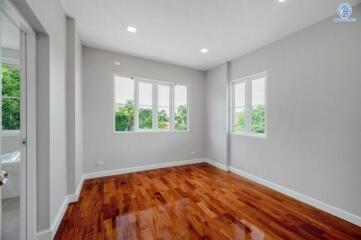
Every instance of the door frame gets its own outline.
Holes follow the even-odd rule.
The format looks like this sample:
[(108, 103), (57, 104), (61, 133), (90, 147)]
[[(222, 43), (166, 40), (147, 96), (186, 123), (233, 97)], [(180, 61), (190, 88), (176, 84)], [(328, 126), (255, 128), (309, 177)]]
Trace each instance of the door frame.
[(21, 199), (20, 204), (20, 238), (23, 239), (31, 240), (35, 239), (36, 229), (36, 35), (31, 26), (20, 13), (10, 0), (1, 0), (2, 7), (1, 11), (21, 30), (21, 49), (22, 49), (20, 58), (21, 66), (21, 75), (22, 79), (21, 84), (21, 98), (26, 104), (21, 106), (22, 120), (23, 125), (20, 134), (21, 141), (25, 141), (26, 149), (22, 144), (22, 156), (25, 155), (26, 161), (21, 161), (20, 166), (21, 185), (20, 188)]

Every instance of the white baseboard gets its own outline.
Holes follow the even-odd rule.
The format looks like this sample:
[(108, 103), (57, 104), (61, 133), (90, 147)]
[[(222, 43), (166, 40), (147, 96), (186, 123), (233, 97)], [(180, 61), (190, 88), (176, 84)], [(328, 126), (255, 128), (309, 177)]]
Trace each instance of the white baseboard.
[(52, 224), (50, 229), (40, 232), (36, 233), (36, 240), (49, 240), (53, 239), (57, 231), (65, 213), (68, 205), (70, 203), (78, 201), (79, 196), (83, 185), (84, 180), (89, 179), (108, 176), (116, 175), (135, 172), (164, 168), (178, 166), (194, 164), (208, 162), (208, 160), (204, 159), (192, 159), (194, 160), (189, 160), (173, 162), (168, 163), (152, 164), (142, 166), (126, 168), (96, 172), (88, 173), (83, 174), (83, 175), (75, 193), (68, 195), (65, 199)]
[(216, 167), (225, 171), (229, 171), (230, 170), (228, 166), (217, 162), (213, 161), (209, 159), (207, 159), (206, 162), (207, 163), (215, 167)]
[(229, 169), (234, 173), (241, 176), (246, 178), (277, 191), (282, 193), (293, 198), (310, 205), (321, 210), (345, 220), (361, 227), (361, 217), (348, 212), (330, 205), (326, 203), (320, 201), (304, 195), (300, 193), (274, 183), (246, 172), (240, 170), (233, 167)]
[(68, 195), (69, 204), (70, 203), (77, 202), (82, 188), (84, 180), (84, 175), (82, 175), (81, 179), (78, 185), (75, 193), (70, 195)]
[(64, 200), (59, 211), (58, 212), (50, 228), (50, 229), (45, 230), (37, 233), (36, 236), (36, 240), (49, 240), (53, 239), (57, 231), (65, 213), (68, 205), (69, 203), (69, 196), (71, 195), (68, 195)]
[(194, 159), (192, 160), (188, 160), (172, 162), (155, 164), (150, 164), (141, 166), (126, 168), (110, 170), (96, 172), (86, 173), (84, 175), (84, 179), (91, 179), (95, 178), (102, 177), (117, 175), (121, 174), (137, 172), (149, 170), (158, 169), (177, 166), (187, 165), (200, 163), (204, 162), (208, 162), (207, 161), (206, 159)]
[(51, 228), (41, 232), (36, 233), (36, 240), (49, 240), (53, 239), (58, 229), (63, 218), (69, 203), (72, 203), (78, 201), (78, 200), (82, 186), (84, 181), (84, 177), (82, 177), (79, 183), (75, 193), (67, 195), (63, 203), (54, 220), (51, 226)]
[(240, 170), (233, 167), (229, 167), (223, 164), (218, 163), (208, 159), (192, 159), (194, 160), (189, 160), (166, 163), (152, 164), (142, 166), (119, 169), (96, 172), (82, 174), (83, 176), (78, 186), (75, 194), (68, 195), (64, 201), (50, 229), (37, 233), (36, 238), (38, 240), (52, 240), (56, 233), (66, 211), (68, 204), (72, 202), (76, 202), (78, 200), (83, 183), (85, 179), (90, 179), (95, 178), (143, 171), (178, 166), (202, 163), (204, 162), (216, 167), (225, 171), (230, 171), (265, 186), (308, 204), (338, 217), (355, 224), (361, 227), (361, 217), (337, 208), (287, 188)]
[(44, 231), (39, 232), (36, 234), (36, 238), (34, 239), (39, 240), (51, 240), (52, 238), (52, 231), (49, 229)]
[(321, 210), (345, 220), (361, 227), (361, 217), (348, 212), (330, 205), (326, 203), (320, 201), (304, 195), (300, 193), (282, 186), (276, 184), (272, 182), (256, 176), (238, 169), (233, 167), (229, 167), (225, 165), (215, 162), (211, 160), (207, 159), (206, 162), (218, 168), (226, 171), (230, 171), (236, 174), (258, 183), (279, 192), (305, 203), (310, 205)]
[(53, 239), (58, 229), (66, 211), (69, 203), (69, 194), (65, 199), (53, 222), (53, 224), (51, 226), (52, 237)]

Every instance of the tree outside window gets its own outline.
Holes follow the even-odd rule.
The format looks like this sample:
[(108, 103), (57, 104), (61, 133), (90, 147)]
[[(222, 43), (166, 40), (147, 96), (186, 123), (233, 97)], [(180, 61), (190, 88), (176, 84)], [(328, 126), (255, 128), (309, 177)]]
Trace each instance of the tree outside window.
[(233, 127), (232, 132), (247, 135), (266, 136), (266, 81), (267, 75), (266, 72), (246, 77), (232, 82), (232, 101), (233, 111), (232, 115)]
[(167, 130), (184, 131), (188, 130), (188, 119), (187, 86), (156, 81), (136, 79), (128, 77), (115, 76), (114, 81), (114, 123), (116, 132), (127, 132), (147, 130), (160, 130), (165, 131)]
[(18, 66), (11, 64), (2, 64), (2, 72), (3, 76), (2, 81), (2, 130), (20, 130), (20, 70)]

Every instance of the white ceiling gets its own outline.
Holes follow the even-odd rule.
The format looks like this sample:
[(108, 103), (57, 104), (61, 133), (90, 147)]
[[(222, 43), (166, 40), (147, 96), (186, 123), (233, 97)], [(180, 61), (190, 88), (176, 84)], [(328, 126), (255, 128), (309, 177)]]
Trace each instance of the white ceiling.
[[(81, 39), (85, 45), (147, 58), (194, 68), (202, 70), (206, 70), (226, 61), (233, 59), (304, 28), (336, 13), (337, 4), (344, 1), (336, 0), (286, 0), (285, 4), (274, 0), (62, 0), (65, 11), (70, 16), (76, 19)], [(126, 31), (128, 25), (136, 27), (138, 32), (134, 35)], [(209, 49), (208, 54), (201, 54), (200, 49), (204, 47)], [(349, 4), (356, 5), (360, 0), (348, 0)]]

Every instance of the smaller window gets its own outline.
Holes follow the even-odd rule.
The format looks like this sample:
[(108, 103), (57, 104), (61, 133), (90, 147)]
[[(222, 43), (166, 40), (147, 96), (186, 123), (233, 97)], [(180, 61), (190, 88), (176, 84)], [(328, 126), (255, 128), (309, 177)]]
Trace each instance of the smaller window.
[(265, 136), (266, 132), (266, 73), (259, 74), (243, 78), (232, 82), (232, 133), (238, 133), (248, 135)]
[(174, 114), (174, 129), (178, 131), (184, 131), (188, 129), (187, 122), (188, 124), (188, 119), (187, 98), (187, 87), (185, 86), (179, 85), (175, 85), (174, 88), (174, 100), (175, 102), (174, 107), (175, 105)]

